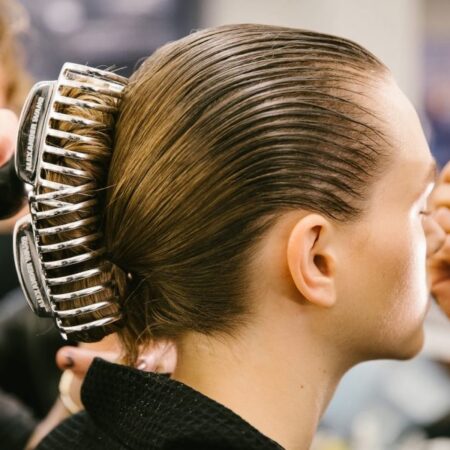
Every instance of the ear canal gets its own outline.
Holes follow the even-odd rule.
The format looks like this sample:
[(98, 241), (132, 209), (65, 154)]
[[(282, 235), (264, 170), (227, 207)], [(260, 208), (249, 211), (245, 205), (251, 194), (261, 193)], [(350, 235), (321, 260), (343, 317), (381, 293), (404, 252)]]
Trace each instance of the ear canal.
[(313, 259), (315, 264), (319, 270), (323, 275), (329, 275), (330, 273), (330, 271), (325, 259), (323, 255), (315, 255)]

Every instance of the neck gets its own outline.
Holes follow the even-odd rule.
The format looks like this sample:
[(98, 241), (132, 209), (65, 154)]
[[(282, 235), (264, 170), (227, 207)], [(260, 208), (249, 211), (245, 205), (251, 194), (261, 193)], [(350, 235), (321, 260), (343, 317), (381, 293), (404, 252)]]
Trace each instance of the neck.
[(303, 337), (292, 342), (292, 333), (271, 323), (269, 328), (263, 327), (259, 330), (251, 330), (230, 341), (226, 338), (218, 339), (196, 334), (191, 334), (183, 338), (177, 347), (178, 351), (178, 362), (173, 378), (186, 384), (229, 408), (265, 435), (289, 450), (304, 450), (309, 448), (319, 421), (341, 377), (348, 368), (336, 360), (336, 356), (332, 355), (310, 339)]

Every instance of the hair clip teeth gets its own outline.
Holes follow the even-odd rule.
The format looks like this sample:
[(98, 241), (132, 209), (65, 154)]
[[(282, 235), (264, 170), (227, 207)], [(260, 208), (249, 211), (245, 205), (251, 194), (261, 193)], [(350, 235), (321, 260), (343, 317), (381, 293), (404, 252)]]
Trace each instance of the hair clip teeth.
[(114, 303), (107, 301), (103, 301), (92, 304), (71, 309), (63, 310), (53, 310), (56, 316), (62, 319), (71, 318), (86, 314), (92, 313), (104, 308), (109, 307)]
[(52, 278), (47, 278), (48, 286), (57, 286), (82, 280), (95, 276), (99, 275), (104, 272), (104, 268), (100, 267), (95, 268), (75, 273), (65, 276)]
[(89, 172), (82, 170), (69, 167), (50, 163), (46, 162), (41, 162), (41, 169), (50, 171), (61, 174), (66, 175), (83, 178), (92, 178), (92, 176)]
[(97, 204), (98, 200), (96, 198), (89, 200), (78, 203), (71, 204), (59, 208), (55, 208), (43, 211), (37, 211), (33, 203), (30, 205), (30, 209), (33, 219), (38, 220), (47, 219), (63, 215), (82, 210)]
[[(79, 185), (73, 185), (64, 183), (56, 182), (49, 180), (44, 179), (46, 178), (41, 178), (39, 181), (39, 187), (43, 187), (51, 189), (55, 191), (63, 190), (63, 189), (76, 187)], [(34, 192), (37, 189), (33, 189)]]
[(104, 284), (91, 287), (78, 290), (79, 291), (74, 291), (62, 294), (52, 294), (51, 297), (52, 300), (57, 303), (71, 300), (75, 300), (84, 297), (96, 294), (110, 287), (110, 283), (104, 283)]
[(128, 84), (128, 79), (113, 72), (99, 69), (94, 69), (88, 66), (81, 65), (72, 63), (66, 63), (62, 72), (65, 77), (77, 76), (81, 75), (82, 76), (93, 78), (97, 80), (102, 80), (113, 83), (117, 84), (124, 87)]
[(118, 312), (117, 314), (104, 318), (92, 321), (85, 324), (76, 325), (72, 326), (64, 326), (61, 319), (59, 318), (56, 319), (57, 324), (61, 331), (66, 334), (78, 333), (91, 330), (96, 328), (103, 327), (118, 321), (122, 319), (122, 315)]
[(36, 207), (38, 203), (39, 204), (40, 204), (54, 208), (59, 208), (71, 205), (72, 203), (55, 200), (42, 200), (38, 202), (34, 202)]
[(50, 119), (61, 122), (66, 122), (74, 125), (78, 125), (88, 127), (102, 127), (105, 125), (100, 122), (93, 120), (73, 115), (65, 114), (54, 111), (53, 110), (50, 116)]
[(55, 244), (39, 245), (38, 250), (42, 253), (48, 253), (56, 251), (66, 250), (67, 249), (76, 247), (98, 240), (103, 237), (102, 232), (98, 232), (93, 234), (86, 236), (61, 242)]
[(64, 224), (51, 227), (43, 228), (35, 228), (36, 236), (45, 236), (57, 234), (73, 230), (79, 228), (97, 223), (100, 219), (100, 216), (93, 216), (88, 218)]
[(61, 105), (78, 107), (83, 109), (83, 108), (95, 110), (102, 112), (109, 113), (115, 113), (117, 109), (113, 106), (107, 105), (102, 105), (98, 103), (91, 101), (83, 100), (75, 98), (68, 97), (60, 94), (56, 94), (54, 102)]
[(64, 149), (59, 147), (48, 145), (44, 145), (44, 152), (48, 154), (75, 159), (86, 161), (87, 160), (93, 161), (100, 160), (104, 159), (107, 155), (103, 154), (92, 154)]
[(68, 132), (54, 129), (55, 128), (48, 128), (47, 131), (47, 136), (58, 138), (64, 140), (75, 142), (79, 142), (89, 144), (95, 144), (95, 140), (91, 137), (78, 134), (72, 132)]
[(91, 192), (96, 188), (96, 182), (89, 182), (78, 186), (65, 188), (60, 190), (55, 190), (51, 192), (47, 192), (42, 194), (37, 194), (31, 193), (29, 196), (29, 201), (33, 203), (46, 201), (53, 200), (66, 197), (74, 194), (95, 195)]
[(83, 91), (87, 93), (95, 94), (108, 95), (114, 97), (120, 98), (122, 94), (123, 87), (106, 83), (100, 84), (92, 81), (86, 80), (78, 81), (66, 79), (61, 83), (61, 88), (70, 88), (77, 89)]
[(95, 250), (91, 251), (78, 255), (73, 256), (66, 258), (60, 260), (43, 262), (42, 265), (45, 270), (58, 269), (64, 268), (71, 265), (79, 264), (98, 257), (105, 253), (105, 248)]

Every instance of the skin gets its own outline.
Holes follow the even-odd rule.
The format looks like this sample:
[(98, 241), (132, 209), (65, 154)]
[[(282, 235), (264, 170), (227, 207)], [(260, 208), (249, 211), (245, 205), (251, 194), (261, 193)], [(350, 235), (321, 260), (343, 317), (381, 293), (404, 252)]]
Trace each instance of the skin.
[(435, 250), (444, 243), (445, 235), (427, 210), (427, 197), (432, 188), (435, 174), (434, 163), (415, 110), (391, 78), (384, 80), (368, 95), (377, 101), (372, 106), (386, 121), (385, 131), (393, 144), (392, 159), (387, 169), (372, 188), (366, 211), (360, 219), (352, 223), (336, 223), (321, 215), (298, 211), (286, 213), (264, 238), (256, 252), (253, 269), (252, 319), (232, 337), (207, 337), (194, 333), (187, 334), (178, 345), (178, 363), (173, 376), (233, 410), (263, 433), (289, 450), (309, 448), (320, 418), (343, 374), (358, 362), (380, 358), (408, 359), (417, 354), (423, 346), (423, 323), (429, 304), (426, 276), (426, 239), (434, 245)]
[(450, 163), (448, 163), (441, 172), (438, 184), (436, 188), (433, 192), (430, 199), (430, 205), (434, 213), (435, 219), (446, 234), (445, 242), (438, 250), (430, 255), (427, 262), (431, 293), (438, 302), (445, 313), (450, 319), (450, 208)]

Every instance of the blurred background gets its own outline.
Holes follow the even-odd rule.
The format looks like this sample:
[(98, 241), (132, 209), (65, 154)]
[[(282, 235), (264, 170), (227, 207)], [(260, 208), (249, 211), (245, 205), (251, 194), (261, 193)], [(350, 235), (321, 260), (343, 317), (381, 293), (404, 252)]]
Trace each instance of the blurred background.
[[(23, 44), (24, 65), (34, 80), (56, 79), (61, 66), (66, 61), (91, 64), (100, 67), (118, 67), (127, 75), (131, 74), (143, 59), (161, 45), (201, 28), (229, 23), (255, 22), (304, 28), (343, 36), (355, 40), (373, 52), (391, 68), (400, 86), (419, 111), (433, 152), (441, 167), (450, 159), (450, 1), (446, 0), (121, 0), (20, 0), (8, 18), (13, 24), (14, 32)], [(427, 335), (426, 346), (420, 358), (404, 363), (385, 361), (368, 363), (356, 368), (344, 379), (324, 419), (314, 447), (321, 450), (450, 449), (450, 328), (447, 320), (433, 308), (426, 325)], [(9, 235), (4, 231), (0, 241), (0, 294), (10, 298), (14, 288), (18, 285), (13, 269)], [(19, 393), (38, 419), (43, 414), (29, 396)], [(0, 322), (0, 347), (2, 337)]]

